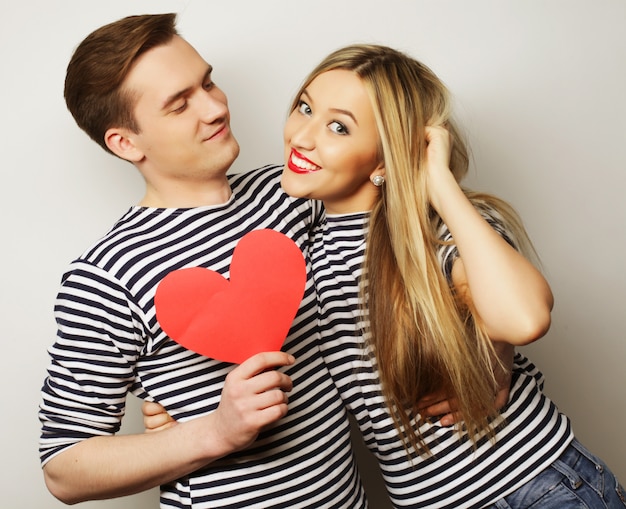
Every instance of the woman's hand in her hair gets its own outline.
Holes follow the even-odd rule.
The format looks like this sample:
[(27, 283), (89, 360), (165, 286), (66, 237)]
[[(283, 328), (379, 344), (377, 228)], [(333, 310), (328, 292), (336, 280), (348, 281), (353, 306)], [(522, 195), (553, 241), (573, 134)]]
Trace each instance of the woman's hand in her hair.
[(429, 198), (433, 207), (438, 211), (441, 200), (440, 196), (443, 186), (450, 186), (459, 187), (450, 170), (450, 159), (453, 142), (452, 134), (443, 126), (428, 126), (424, 128), (427, 145), (424, 170), (427, 172)]
[(449, 168), (450, 157), (453, 141), (452, 136), (448, 130), (442, 126), (425, 126), (425, 134), (427, 145), (427, 155), (426, 159), (429, 169), (433, 166), (438, 166), (444, 168)]
[(143, 420), (146, 433), (161, 431), (176, 425), (177, 423), (165, 409), (163, 406), (156, 402), (144, 401), (142, 408)]

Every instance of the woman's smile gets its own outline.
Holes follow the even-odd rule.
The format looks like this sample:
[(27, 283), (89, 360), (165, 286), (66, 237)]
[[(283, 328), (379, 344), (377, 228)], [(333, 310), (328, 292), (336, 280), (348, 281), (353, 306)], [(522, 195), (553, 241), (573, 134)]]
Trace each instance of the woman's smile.
[(301, 154), (292, 148), (290, 156), (288, 160), (288, 165), (289, 169), (299, 174), (304, 174), (313, 172), (321, 170), (321, 167), (315, 164), (306, 158)]

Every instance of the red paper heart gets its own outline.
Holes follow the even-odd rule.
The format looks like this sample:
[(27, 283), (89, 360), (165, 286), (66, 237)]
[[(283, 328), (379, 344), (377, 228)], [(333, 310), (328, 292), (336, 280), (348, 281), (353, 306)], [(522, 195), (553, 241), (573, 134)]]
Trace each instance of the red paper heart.
[(230, 281), (214, 271), (199, 267), (182, 269), (171, 272), (159, 283), (155, 296), (156, 316), (162, 328), (168, 336), (183, 346), (202, 355), (226, 362), (240, 363), (258, 352), (280, 350), (299, 307), (304, 291), (306, 279), (306, 266), (302, 253), (293, 241), (279, 232), (265, 229), (251, 232), (242, 237), (235, 248), (230, 268)]

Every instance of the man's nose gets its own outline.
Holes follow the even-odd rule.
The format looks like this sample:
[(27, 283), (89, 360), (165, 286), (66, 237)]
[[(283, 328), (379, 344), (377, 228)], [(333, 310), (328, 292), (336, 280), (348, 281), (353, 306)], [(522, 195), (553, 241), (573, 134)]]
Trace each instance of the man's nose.
[(201, 118), (206, 123), (212, 123), (220, 120), (228, 116), (228, 107), (226, 97), (223, 93), (216, 94), (203, 91), (199, 105)]

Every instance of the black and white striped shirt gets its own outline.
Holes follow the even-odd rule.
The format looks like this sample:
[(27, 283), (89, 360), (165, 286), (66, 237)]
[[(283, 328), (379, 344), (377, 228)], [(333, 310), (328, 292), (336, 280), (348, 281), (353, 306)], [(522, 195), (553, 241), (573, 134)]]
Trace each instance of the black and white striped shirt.
[[(377, 457), (390, 496), (395, 507), (446, 509), (479, 508), (489, 504), (520, 487), (557, 459), (573, 438), (569, 421), (542, 392), (543, 376), (530, 361), (518, 353), (515, 360), (510, 400), (501, 413), (505, 421), (498, 426), (495, 446), (487, 440), (480, 441), (475, 451), (466, 436), (459, 438), (452, 428), (440, 426), (437, 422), (422, 426), (421, 431), (433, 453), (433, 457), (423, 457), (413, 454), (410, 462), (383, 400), (375, 367), (375, 360), (356, 324), (360, 322), (358, 282), (361, 276), (368, 214), (353, 214), (342, 216), (328, 216), (317, 231), (311, 256), (315, 282), (320, 302), (320, 326), (323, 336), (321, 344), (327, 364), (346, 404), (357, 420), (366, 445)], [(451, 244), (439, 254), (443, 266), (454, 257), (455, 247)], [(494, 211), (487, 219), (502, 235), (505, 231)], [(445, 239), (449, 232), (444, 227), (439, 234)], [(509, 242), (516, 242), (510, 235), (505, 236)]]
[[(234, 247), (245, 233), (266, 227), (282, 232), (296, 242), (308, 260), (310, 230), (320, 214), (309, 201), (291, 199), (280, 188), (281, 168), (271, 167), (229, 177), (234, 195), (223, 205), (185, 209), (131, 208), (104, 237), (71, 264), (62, 281), (55, 308), (58, 331), (56, 342), (50, 347), (51, 364), (42, 390), (40, 455), (43, 464), (68, 447), (93, 436), (114, 434), (119, 430), (127, 392), (160, 402), (180, 422), (211, 412), (218, 406), (225, 376), (234, 366), (201, 356), (179, 346), (162, 331), (155, 316), (154, 297), (157, 284), (172, 270), (190, 267), (207, 267), (227, 277)], [(367, 508), (351, 449), (347, 413), (320, 352), (315, 288), (309, 271), (304, 297), (283, 348), (294, 355), (297, 363), (285, 370), (293, 379), (288, 415), (262, 434), (249, 449), (225, 457), (192, 474), (162, 487), (161, 507), (228, 508)], [(245, 320), (246, 309), (241, 310), (241, 320)]]

